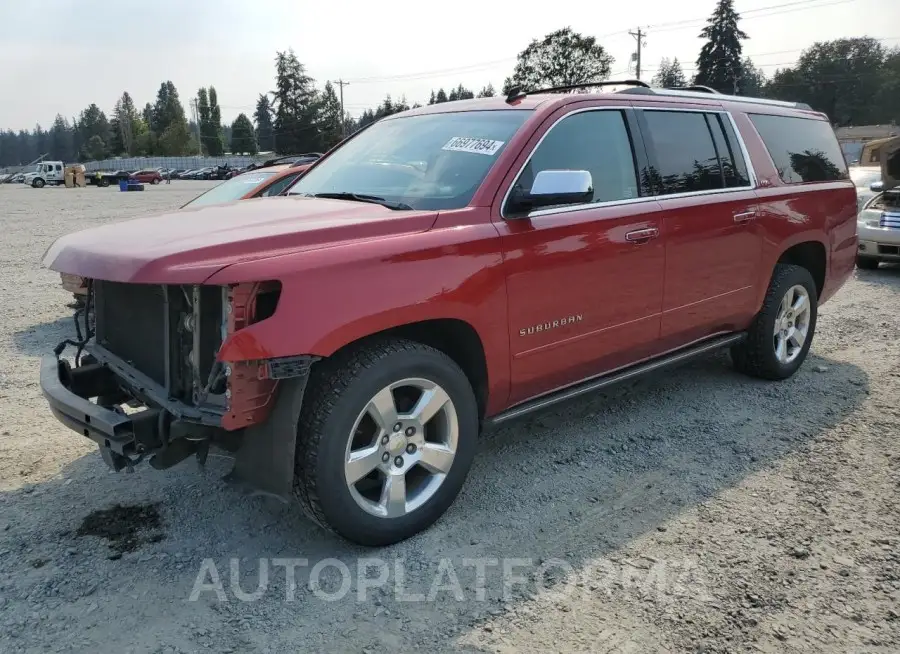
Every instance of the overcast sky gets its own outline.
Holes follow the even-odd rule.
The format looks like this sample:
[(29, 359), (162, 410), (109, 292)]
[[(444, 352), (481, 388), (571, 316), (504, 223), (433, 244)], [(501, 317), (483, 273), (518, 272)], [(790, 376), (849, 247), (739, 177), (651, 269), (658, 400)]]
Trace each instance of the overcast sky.
[[(615, 58), (612, 73), (626, 77), (635, 42), (627, 31), (640, 26), (648, 30), (644, 55), (645, 78), (651, 77), (662, 57), (677, 57), (691, 74), (702, 41), (696, 37), (716, 0), (638, 0), (622, 1), (558, 0), (529, 4), (482, 0), (457, 0), (432, 3), (412, 0), (317, 2), (298, 0), (156, 0), (136, 3), (114, 3), (107, 0), (50, 0), (35, 2), (7, 0), (0, 7), (0, 128), (30, 129), (38, 122), (48, 128), (58, 112), (70, 118), (94, 101), (108, 114), (122, 91), (128, 90), (139, 107), (153, 100), (161, 81), (172, 79), (184, 104), (202, 86), (215, 85), (225, 122), (243, 111), (251, 115), (258, 94), (273, 89), (275, 50), (293, 48), (318, 85), (340, 78), (351, 82), (344, 90), (345, 106), (354, 117), (389, 93), (395, 98), (405, 95), (409, 102), (426, 102), (431, 88), (463, 84), (476, 90), (490, 81), (498, 89), (514, 66), (516, 54), (535, 38), (565, 26), (595, 37)], [(865, 35), (882, 38), (887, 46), (900, 46), (900, 0), (736, 0), (736, 8), (744, 15), (741, 26), (750, 36), (743, 48), (768, 74), (795, 61), (803, 48), (818, 40)]]

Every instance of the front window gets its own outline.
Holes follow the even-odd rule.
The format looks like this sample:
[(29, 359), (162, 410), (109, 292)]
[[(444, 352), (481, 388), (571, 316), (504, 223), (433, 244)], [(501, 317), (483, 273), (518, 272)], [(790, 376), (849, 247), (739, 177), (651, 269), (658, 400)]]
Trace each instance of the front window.
[(275, 175), (275, 172), (251, 172), (239, 175), (214, 187), (186, 204), (181, 208), (233, 202), (240, 199), (245, 195)]
[(499, 110), (417, 115), (388, 119), (377, 123), (352, 139), (307, 173), (287, 193), (291, 195), (348, 194), (372, 196), (420, 210), (454, 209), (466, 206), (511, 138), (528, 117), (529, 112), (522, 110)]

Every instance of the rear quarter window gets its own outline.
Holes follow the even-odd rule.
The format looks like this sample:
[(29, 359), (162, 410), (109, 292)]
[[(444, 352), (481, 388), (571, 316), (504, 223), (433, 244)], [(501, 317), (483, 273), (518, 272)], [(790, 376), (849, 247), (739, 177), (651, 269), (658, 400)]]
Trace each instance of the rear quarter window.
[(840, 180), (849, 179), (848, 168), (842, 151), (832, 128), (828, 122), (815, 119), (759, 114), (747, 114), (760, 135), (773, 161), (782, 181), (789, 184)]

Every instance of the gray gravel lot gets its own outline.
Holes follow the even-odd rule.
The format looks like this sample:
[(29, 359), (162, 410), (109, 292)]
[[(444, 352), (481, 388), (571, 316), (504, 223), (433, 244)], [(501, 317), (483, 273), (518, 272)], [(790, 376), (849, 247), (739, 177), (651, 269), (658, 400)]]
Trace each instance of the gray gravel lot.
[[(362, 549), (331, 537), (272, 500), (242, 495), (222, 482), (228, 460), (212, 457), (203, 470), (192, 460), (163, 473), (141, 465), (133, 474), (108, 472), (90, 442), (61, 426), (50, 414), (38, 388), (38, 358), (70, 333), (71, 313), (56, 274), (39, 268), (40, 256), (58, 235), (90, 226), (177, 207), (210, 185), (203, 182), (175, 182), (133, 194), (111, 189), (35, 189), (0, 184), (0, 298), (0, 652), (149, 652), (422, 651), (515, 652), (900, 652), (900, 366), (900, 267), (858, 273), (822, 311), (810, 359), (792, 380), (774, 385), (734, 374), (725, 355), (716, 355), (660, 377), (570, 404), (486, 435), (465, 489), (447, 515), (427, 532), (383, 551)], [(141, 514), (122, 526), (148, 525), (156, 514), (160, 524), (117, 539), (85, 535), (86, 519), (119, 503)], [(293, 585), (285, 569), (296, 564)]]

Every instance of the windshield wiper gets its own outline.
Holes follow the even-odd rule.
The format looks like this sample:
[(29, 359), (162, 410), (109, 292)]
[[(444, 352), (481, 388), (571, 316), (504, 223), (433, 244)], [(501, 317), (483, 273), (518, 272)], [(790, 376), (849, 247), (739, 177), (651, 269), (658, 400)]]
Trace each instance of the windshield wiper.
[(349, 192), (326, 192), (313, 194), (312, 197), (328, 199), (338, 199), (378, 204), (394, 210), (412, 210), (413, 207), (404, 203), (391, 201), (377, 196), (353, 193)]

